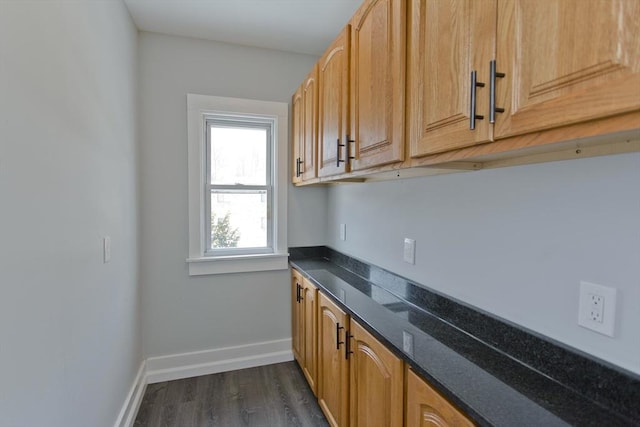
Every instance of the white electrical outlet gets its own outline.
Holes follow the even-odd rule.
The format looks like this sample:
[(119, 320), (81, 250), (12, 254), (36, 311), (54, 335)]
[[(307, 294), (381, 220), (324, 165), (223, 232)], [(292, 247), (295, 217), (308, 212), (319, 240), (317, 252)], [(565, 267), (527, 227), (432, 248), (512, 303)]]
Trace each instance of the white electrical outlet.
[(581, 281), (580, 286), (579, 312), (578, 321), (579, 325), (605, 335), (613, 337), (615, 328), (616, 296), (616, 289), (592, 283)]
[(589, 319), (594, 322), (603, 323), (604, 307), (604, 297), (600, 295), (591, 293), (587, 296), (589, 297), (590, 306), (589, 315)]
[(404, 240), (404, 254), (403, 252), (405, 262), (411, 264), (415, 264), (415, 243), (416, 243), (414, 239), (406, 238)]
[(346, 224), (340, 224), (339, 230), (340, 236), (340, 240), (345, 241), (346, 241)]

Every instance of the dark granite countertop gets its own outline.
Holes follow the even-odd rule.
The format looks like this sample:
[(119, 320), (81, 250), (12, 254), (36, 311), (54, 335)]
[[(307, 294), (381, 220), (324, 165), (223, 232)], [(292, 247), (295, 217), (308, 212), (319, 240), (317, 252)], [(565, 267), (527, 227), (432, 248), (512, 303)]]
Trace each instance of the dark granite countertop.
[[(290, 248), (290, 264), (308, 278), (362, 325), (481, 426), (640, 426), (640, 376), (634, 374), (526, 330), (418, 285), (392, 273), (324, 247)], [(403, 331), (413, 335), (414, 348), (412, 355), (403, 351)]]

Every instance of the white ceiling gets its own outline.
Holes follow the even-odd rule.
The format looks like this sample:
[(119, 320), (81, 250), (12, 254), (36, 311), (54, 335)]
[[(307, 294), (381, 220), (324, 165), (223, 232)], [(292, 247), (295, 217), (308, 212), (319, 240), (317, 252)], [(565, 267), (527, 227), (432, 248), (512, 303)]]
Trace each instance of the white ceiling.
[(243, 45), (316, 55), (320, 56), (346, 23), (363, 0), (124, 0), (136, 25), (140, 30), (219, 41)]

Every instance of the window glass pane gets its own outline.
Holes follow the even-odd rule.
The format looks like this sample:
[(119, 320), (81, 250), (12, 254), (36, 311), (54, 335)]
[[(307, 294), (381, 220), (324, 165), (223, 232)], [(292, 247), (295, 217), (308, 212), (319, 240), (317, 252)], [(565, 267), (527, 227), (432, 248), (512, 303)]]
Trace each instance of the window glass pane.
[(210, 158), (211, 184), (232, 185), (238, 184), (251, 185), (265, 185), (267, 177), (266, 168), (267, 148), (267, 128), (236, 128), (210, 125)]
[(211, 249), (230, 248), (244, 248), (267, 247), (268, 243), (267, 234), (267, 191), (259, 191), (245, 192), (212, 190), (211, 195)]

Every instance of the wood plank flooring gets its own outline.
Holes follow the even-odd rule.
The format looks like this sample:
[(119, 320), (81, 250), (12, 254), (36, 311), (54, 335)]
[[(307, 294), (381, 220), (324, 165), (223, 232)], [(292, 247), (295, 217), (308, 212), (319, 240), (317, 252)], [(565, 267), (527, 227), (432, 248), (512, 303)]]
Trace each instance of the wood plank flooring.
[(134, 427), (178, 427), (241, 426), (264, 427), (293, 426), (329, 426), (297, 363), (293, 361), (271, 365), (148, 385), (135, 421)]

